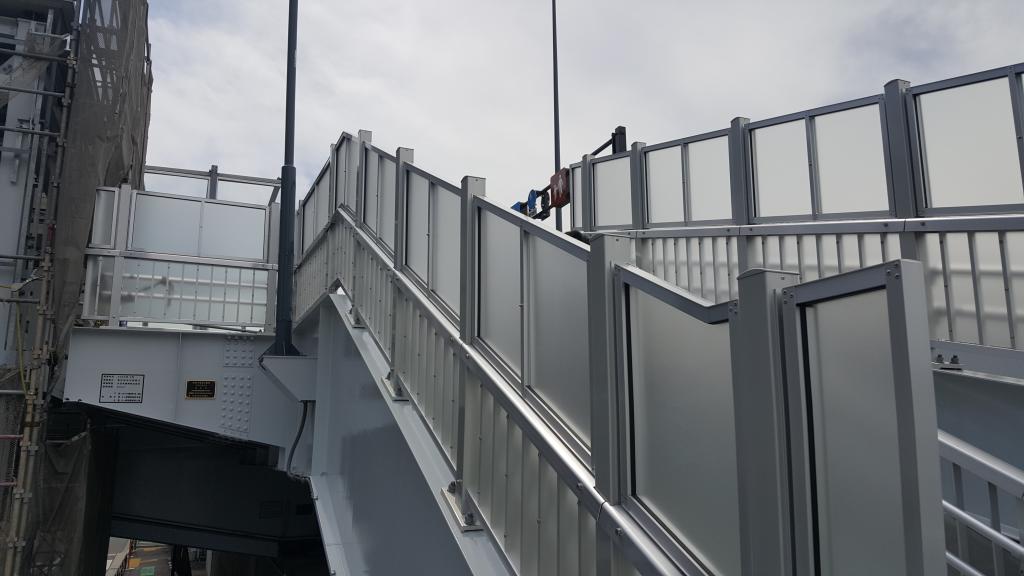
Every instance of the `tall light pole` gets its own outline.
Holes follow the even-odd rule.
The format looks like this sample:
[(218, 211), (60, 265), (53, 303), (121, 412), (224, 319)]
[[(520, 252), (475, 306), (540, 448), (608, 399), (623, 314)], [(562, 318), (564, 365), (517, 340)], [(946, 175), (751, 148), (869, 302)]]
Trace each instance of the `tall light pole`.
[[(553, 67), (553, 96), (554, 118), (554, 153), (555, 171), (556, 173), (561, 169), (560, 152), (560, 129), (559, 122), (558, 61), (557, 38), (557, 21), (556, 0), (552, 0), (552, 9)], [(560, 232), (563, 228), (562, 219), (562, 206), (556, 209), (556, 227)]]
[(281, 171), (280, 215), (275, 340), (272, 351), (276, 355), (295, 355), (299, 354), (292, 344), (292, 302), (294, 251), (294, 233), (296, 170), (294, 164), (295, 118), (296, 60), (298, 0), (289, 0), (289, 13), (287, 59), (286, 104), (284, 161)]

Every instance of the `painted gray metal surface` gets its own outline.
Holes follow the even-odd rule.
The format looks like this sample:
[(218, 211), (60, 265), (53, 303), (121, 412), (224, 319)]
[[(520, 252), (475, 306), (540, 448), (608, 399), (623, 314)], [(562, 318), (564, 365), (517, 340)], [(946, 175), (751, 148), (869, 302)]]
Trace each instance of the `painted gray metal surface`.
[(793, 559), (789, 553), (792, 545), (790, 506), (790, 471), (784, 464), (789, 454), (784, 366), (781, 361), (781, 319), (780, 315), (781, 291), (796, 284), (800, 278), (792, 273), (764, 270), (752, 270), (739, 277), (739, 300), (730, 305), (730, 319), (735, 407), (737, 459), (740, 470), (738, 492), (743, 575), (780, 575), (793, 573)]
[[(282, 447), (289, 446), (294, 436), (299, 416), (298, 404), (259, 369), (258, 357), (271, 341), (267, 336), (226, 334), (195, 331), (171, 331), (155, 329), (76, 328), (72, 332), (64, 399), (157, 421), (168, 422), (217, 434)], [(132, 374), (144, 377), (138, 401), (101, 402), (102, 374)], [(212, 380), (217, 383), (214, 397), (186, 398), (187, 380)]]
[(462, 534), (444, 513), (438, 490), (445, 486), (446, 467), (439, 466), (429, 436), (409, 406), (392, 405), (379, 383), (389, 370), (368, 332), (356, 328), (344, 317), (350, 304), (345, 296), (335, 296), (321, 303), (319, 349), (331, 357), (330, 365), (319, 366), (313, 471), (310, 477), (329, 564), (339, 574), (506, 574), (484, 534)]

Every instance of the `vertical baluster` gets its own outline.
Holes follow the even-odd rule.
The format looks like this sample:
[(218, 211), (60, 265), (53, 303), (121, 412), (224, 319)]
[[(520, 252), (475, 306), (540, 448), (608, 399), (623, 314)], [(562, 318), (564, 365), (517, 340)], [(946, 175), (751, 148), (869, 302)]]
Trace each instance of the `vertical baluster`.
[(942, 269), (943, 285), (945, 295), (946, 313), (950, 341), (957, 341), (954, 321), (955, 307), (952, 299), (951, 280), (951, 274), (948, 253), (946, 233), (942, 232), (939, 236), (940, 256)]
[[(989, 511), (989, 526), (998, 533), (1002, 534), (1002, 525), (1000, 516), (998, 487), (991, 482), (987, 482)], [(1003, 550), (994, 540), (991, 544), (994, 571), (996, 576), (1005, 576), (1006, 573)]]
[[(954, 503), (956, 507), (966, 512), (963, 478), (963, 472), (961, 466), (956, 463), (952, 463), (953, 478), (954, 484)], [(968, 529), (960, 520), (955, 520), (957, 539), (957, 554), (960, 559), (969, 564), (967, 539)]]
[(1000, 253), (1000, 260), (1007, 314), (1007, 318), (1009, 333), (1010, 347), (1016, 350), (1016, 313), (1015, 309), (1011, 274), (1009, 262), (1009, 257), (1006, 238), (1006, 232), (998, 232), (998, 238)]
[(975, 317), (977, 326), (978, 338), (978, 343), (982, 345), (986, 345), (986, 339), (984, 323), (984, 312), (983, 297), (980, 284), (980, 276), (981, 272), (978, 259), (975, 232), (969, 232), (967, 235), (970, 271), (974, 297)]

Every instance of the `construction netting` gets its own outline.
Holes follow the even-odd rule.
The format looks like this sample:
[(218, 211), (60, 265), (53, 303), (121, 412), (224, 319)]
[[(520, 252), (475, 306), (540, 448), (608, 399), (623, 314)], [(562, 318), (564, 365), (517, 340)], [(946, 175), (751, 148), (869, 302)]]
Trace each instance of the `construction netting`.
[[(148, 3), (144, 0), (81, 0), (81, 29), (78, 47), (78, 70), (67, 137), (66, 155), (60, 186), (55, 242), (54, 294), (57, 349), (64, 349), (71, 324), (78, 313), (79, 299), (83, 276), (83, 251), (88, 241), (96, 187), (127, 183), (137, 188), (141, 185), (148, 130), (152, 78), (148, 29)], [(63, 387), (58, 382), (55, 389), (58, 393)]]
[[(96, 187), (127, 183), (138, 188), (144, 167), (152, 81), (148, 35), (148, 4), (146, 0), (79, 0), (70, 18), (79, 24), (79, 32), (70, 45), (77, 62), (76, 72), (64, 71), (74, 83), (68, 113), (50, 117), (45, 129), (60, 133), (48, 155), (52, 171), (40, 180), (40, 194), (33, 199), (33, 221), (40, 224), (53, 219), (44, 239), (27, 247), (30, 251), (48, 244), (53, 250), (53, 274), (49, 301), (53, 315), (42, 346), (36, 351), (31, 340), (20, 347), (31, 352), (32, 363), (24, 372), (40, 371), (40, 409), (47, 409), (47, 417), (36, 423), (25, 416), (24, 395), (2, 393), (25, 387), (23, 377), (0, 375), (0, 436), (13, 430), (28, 437), (34, 429), (38, 440), (31, 456), (18, 455), (18, 442), (0, 442), (0, 482), (15, 482), (16, 477), (28, 478), (25, 493), (30, 495), (20, 507), (24, 528), (3, 525), (16, 523), (7, 517), (0, 518), (2, 532), (20, 543), (13, 549), (4, 546), (0, 553), (5, 567), (12, 551), (21, 567), (17, 574), (73, 575), (94, 572), (81, 559), (91, 556), (95, 545), (97, 511), (86, 509), (104, 500), (86, 492), (89, 485), (95, 485), (95, 474), (110, 474), (111, 470), (99, 470), (92, 439), (97, 430), (82, 426), (87, 432), (72, 434), (55, 433), (55, 405), (50, 399), (62, 398), (64, 358), (70, 329), (79, 314), (85, 248), (89, 238)], [(0, 490), (4, 513), (18, 507), (13, 501), (21, 490)], [(24, 318), (24, 333), (33, 334), (37, 317)], [(49, 89), (62, 91), (65, 84), (61, 81)], [(71, 21), (65, 22), (64, 32), (72, 31)], [(44, 45), (38, 52), (48, 53)]]

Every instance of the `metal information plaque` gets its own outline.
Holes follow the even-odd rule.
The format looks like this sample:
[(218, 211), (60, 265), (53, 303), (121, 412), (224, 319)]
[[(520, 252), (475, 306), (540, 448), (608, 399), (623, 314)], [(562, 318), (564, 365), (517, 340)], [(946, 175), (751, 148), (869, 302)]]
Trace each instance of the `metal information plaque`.
[(140, 374), (101, 374), (99, 403), (143, 403), (144, 375)]
[(211, 399), (215, 397), (216, 381), (212, 380), (187, 380), (186, 384), (185, 399)]

